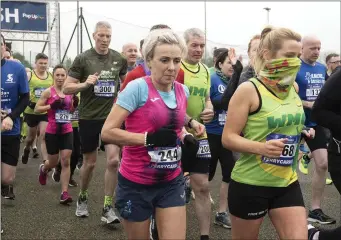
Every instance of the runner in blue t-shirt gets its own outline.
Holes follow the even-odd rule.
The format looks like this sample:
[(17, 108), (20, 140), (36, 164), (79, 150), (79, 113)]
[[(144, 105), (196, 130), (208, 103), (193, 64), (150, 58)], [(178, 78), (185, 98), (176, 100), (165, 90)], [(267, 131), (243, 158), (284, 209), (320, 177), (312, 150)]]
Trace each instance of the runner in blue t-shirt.
[(13, 188), (12, 184), (14, 180), (16, 168), (18, 162), (20, 146), (20, 115), (29, 103), (29, 90), (26, 72), (24, 66), (18, 62), (4, 59), (3, 57), (6, 50), (5, 40), (2, 34), (1, 37), (1, 171), (1, 190), (2, 196), (8, 199), (14, 200), (15, 196), (13, 192)]
[[(301, 57), (302, 63), (300, 70), (297, 75), (296, 80), (299, 87), (299, 95), (302, 101), (306, 117), (305, 126), (315, 128), (315, 138), (312, 139), (304, 138), (311, 152), (312, 157), (315, 162), (315, 171), (313, 175), (313, 182), (311, 208), (308, 217), (308, 221), (315, 222), (322, 224), (328, 224), (335, 223), (335, 220), (322, 212), (321, 207), (321, 202), (326, 179), (326, 175), (328, 166), (327, 141), (327, 137), (324, 128), (316, 124), (311, 117), (311, 110), (318, 95), (325, 82), (326, 68), (325, 66), (317, 62), (320, 52), (321, 44), (320, 40), (315, 37), (310, 36), (302, 39), (302, 53)], [(305, 158), (300, 161), (300, 165), (305, 164), (307, 165), (305, 161), (310, 159)]]

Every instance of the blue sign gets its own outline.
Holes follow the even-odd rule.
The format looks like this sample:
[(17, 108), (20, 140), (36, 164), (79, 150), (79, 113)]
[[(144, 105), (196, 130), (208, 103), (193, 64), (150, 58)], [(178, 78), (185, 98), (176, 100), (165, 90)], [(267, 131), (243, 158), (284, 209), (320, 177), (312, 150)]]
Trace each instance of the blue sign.
[(36, 2), (12, 1), (1, 1), (1, 29), (6, 30), (25, 31), (44, 32), (48, 32), (47, 13), (47, 3)]

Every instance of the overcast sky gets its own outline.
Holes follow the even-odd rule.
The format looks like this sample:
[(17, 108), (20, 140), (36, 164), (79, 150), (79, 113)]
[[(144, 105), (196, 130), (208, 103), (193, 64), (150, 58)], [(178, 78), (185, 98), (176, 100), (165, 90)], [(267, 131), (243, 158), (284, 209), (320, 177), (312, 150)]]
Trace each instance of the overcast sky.
[[(331, 51), (340, 52), (340, 2), (206, 2), (207, 20), (207, 36), (209, 49), (226, 45), (238, 45), (237, 50), (241, 53), (245, 53), (248, 42), (253, 35), (259, 33), (266, 24), (267, 16), (264, 7), (270, 7), (270, 24), (274, 26), (287, 27), (299, 32), (302, 36), (314, 34), (322, 40), (322, 51)], [(120, 51), (123, 44), (127, 42), (132, 42), (138, 44), (141, 39), (145, 37), (152, 25), (162, 23), (169, 25), (173, 29), (180, 32), (192, 27), (205, 28), (204, 2), (111, 2), (96, 2), (80, 2), (88, 28), (91, 35), (97, 21), (105, 20), (111, 23), (113, 28), (113, 34), (111, 48)], [(63, 55), (76, 22), (77, 2), (61, 2), (61, 50)], [(73, 58), (77, 55), (76, 35), (68, 52), (68, 56)], [(84, 30), (84, 51), (91, 46)], [(25, 49), (29, 50), (30, 43), (25, 43)]]

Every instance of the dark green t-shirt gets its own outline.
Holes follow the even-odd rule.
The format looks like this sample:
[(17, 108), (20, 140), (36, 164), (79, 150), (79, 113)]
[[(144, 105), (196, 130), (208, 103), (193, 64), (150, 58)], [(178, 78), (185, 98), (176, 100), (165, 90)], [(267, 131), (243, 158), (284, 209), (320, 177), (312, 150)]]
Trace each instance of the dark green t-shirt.
[(120, 76), (124, 76), (127, 72), (127, 61), (121, 54), (111, 49), (107, 55), (100, 55), (93, 48), (84, 52), (76, 57), (69, 71), (69, 76), (79, 80), (81, 83), (85, 82), (89, 75), (93, 75), (97, 72), (99, 74), (99, 78), (96, 84), (81, 92), (79, 110), (79, 119), (92, 120), (99, 120), (106, 119), (114, 103), (114, 99), (117, 95), (120, 82)]

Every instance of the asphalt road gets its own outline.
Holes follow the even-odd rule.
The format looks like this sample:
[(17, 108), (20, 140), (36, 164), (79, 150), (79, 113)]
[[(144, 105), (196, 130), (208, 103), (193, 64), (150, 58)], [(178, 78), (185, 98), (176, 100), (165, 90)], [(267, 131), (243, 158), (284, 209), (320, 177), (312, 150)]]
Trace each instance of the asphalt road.
[[(80, 219), (75, 216), (75, 201), (69, 206), (63, 206), (59, 204), (60, 190), (60, 186), (49, 177), (47, 185), (41, 186), (38, 181), (38, 168), (41, 160), (30, 158), (28, 164), (24, 166), (20, 161), (18, 165), (14, 190), (17, 198), (13, 201), (2, 199), (1, 212), (3, 233), (0, 237), (5, 240), (24, 239), (125, 239), (122, 225), (118, 225), (109, 227), (103, 224), (100, 220), (103, 203), (103, 183), (104, 179), (105, 163), (104, 153), (100, 152), (93, 178), (89, 191), (89, 200), (90, 216), (84, 219)], [(340, 204), (340, 197), (333, 185), (326, 186), (325, 193), (325, 197), (322, 206), (325, 213), (337, 219), (337, 224), (324, 227), (327, 228), (333, 228), (341, 223)], [(200, 239), (199, 229), (194, 207), (194, 200), (187, 207), (187, 239)], [(310, 206), (311, 193), (311, 175), (305, 176), (300, 174), (300, 181), (305, 200), (306, 206)], [(260, 239), (277, 239), (276, 233), (267, 216), (261, 228)], [(212, 208), (212, 220), (214, 216), (218, 201), (219, 187), (221, 170), (217, 168), (216, 179), (212, 182), (211, 189), (211, 194), (216, 203)], [(211, 239), (231, 239), (231, 235), (229, 230), (218, 227), (212, 224), (211, 229)], [(76, 200), (79, 188), (70, 188), (70, 193)], [(79, 171), (75, 172), (75, 180), (79, 181)], [(314, 164), (310, 164), (310, 172)]]

